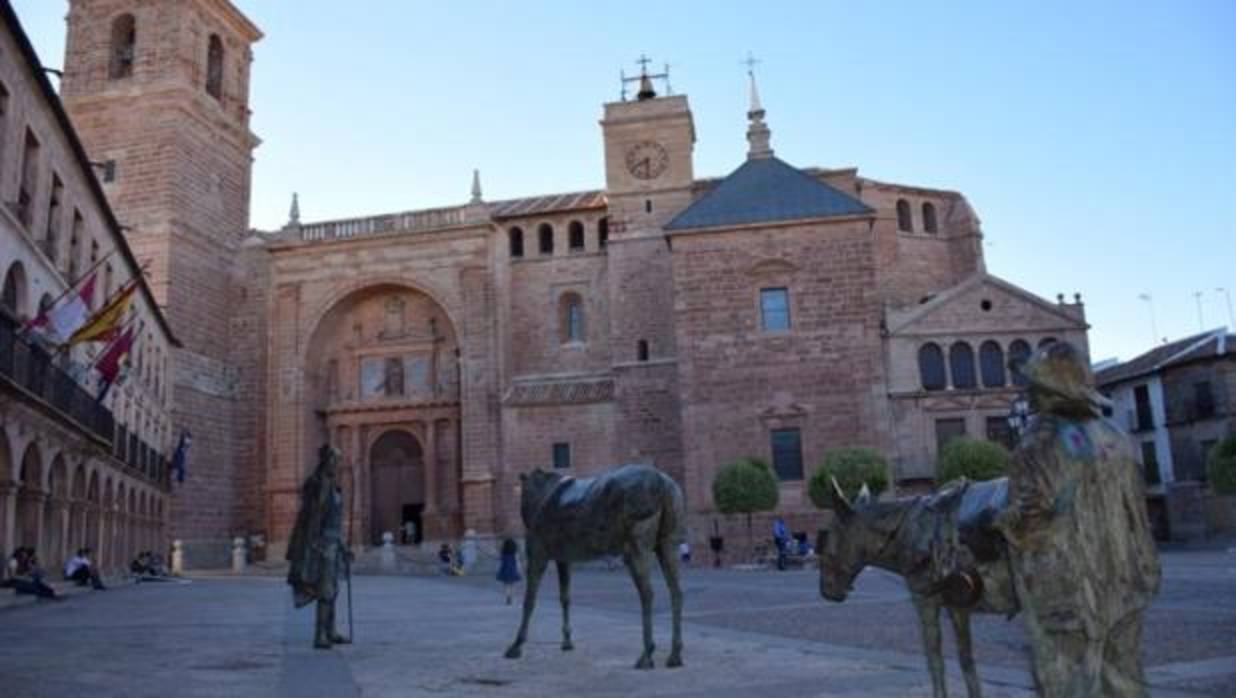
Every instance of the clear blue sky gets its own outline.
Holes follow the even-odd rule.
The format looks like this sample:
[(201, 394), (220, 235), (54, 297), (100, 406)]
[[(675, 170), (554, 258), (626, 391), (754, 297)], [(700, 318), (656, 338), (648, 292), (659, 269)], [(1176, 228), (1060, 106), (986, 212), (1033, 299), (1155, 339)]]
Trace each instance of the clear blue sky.
[[(750, 50), (762, 61), (757, 72), (777, 155), (798, 166), (857, 167), (865, 177), (963, 191), (983, 220), (989, 271), (1045, 297), (1080, 291), (1087, 305), (1093, 356), (1129, 358), (1151, 344), (1150, 314), (1139, 293), (1153, 295), (1159, 335), (1178, 338), (1199, 330), (1194, 292), (1201, 291), (1205, 326), (1229, 324), (1221, 287), (1236, 295), (1236, 4), (1225, 0), (1168, 2), (905, 3), (807, 2), (798, 3), (698, 2), (666, 3), (496, 2), (444, 3), (236, 0), (267, 36), (255, 48), (252, 89), (253, 128), (264, 141), (256, 153), (251, 224), (268, 230), (284, 223), (292, 190), (300, 192), (303, 218), (313, 220), (463, 203), (468, 197), (471, 170), (480, 168), (486, 199), (602, 187), (601, 104), (618, 97), (618, 70), (633, 71), (640, 52), (671, 64), (673, 88), (690, 97), (698, 134), (695, 164), (699, 176), (726, 174), (744, 158), (746, 81), (741, 61)], [(62, 64), (66, 3), (56, 0), (12, 0), (46, 65)]]

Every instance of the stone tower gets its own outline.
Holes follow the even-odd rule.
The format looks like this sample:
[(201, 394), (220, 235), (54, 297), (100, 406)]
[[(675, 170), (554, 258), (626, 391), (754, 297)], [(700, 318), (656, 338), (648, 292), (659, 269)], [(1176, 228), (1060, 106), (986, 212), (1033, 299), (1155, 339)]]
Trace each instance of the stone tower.
[(618, 462), (644, 461), (654, 463), (682, 481), (682, 450), (673, 313), (666, 306), (673, 298), (670, 249), (662, 226), (690, 203), (694, 178), (692, 156), (695, 139), (693, 119), (685, 96), (658, 96), (645, 74), (636, 99), (605, 104), (602, 125), (605, 146), (606, 188), (611, 224), (608, 252), (610, 292), (610, 342), (618, 405), (616, 432), (625, 435), (620, 452), (613, 455)]
[[(252, 153), (259, 141), (249, 129), (249, 74), (252, 44), (263, 35), (229, 0), (70, 0), (62, 98), (92, 161), (99, 162), (105, 190), (138, 260), (147, 263), (151, 284), (184, 348), (173, 355), (173, 396), (176, 430), (190, 430), (194, 441), (188, 457), (188, 481), (175, 487), (171, 535), (184, 541), (188, 565), (208, 565), (223, 561), (227, 539), (241, 528), (240, 513), (243, 443), (237, 443), (234, 423), (247, 417), (237, 409), (237, 367), (231, 362), (232, 332), (239, 292), (233, 282), (241, 244), (248, 230)], [(169, 454), (175, 443), (162, 445)]]

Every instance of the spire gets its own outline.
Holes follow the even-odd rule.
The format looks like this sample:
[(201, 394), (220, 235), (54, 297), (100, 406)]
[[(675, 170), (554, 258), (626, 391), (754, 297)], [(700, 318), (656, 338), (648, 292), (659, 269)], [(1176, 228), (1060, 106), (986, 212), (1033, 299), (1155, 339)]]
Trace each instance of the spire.
[(773, 151), (770, 144), (771, 131), (764, 122), (765, 112), (761, 103), (755, 78), (753, 67), (756, 61), (749, 57), (747, 61), (750, 81), (750, 107), (748, 112), (749, 124), (747, 134), (749, 145), (748, 159), (761, 159), (773, 157)]
[(296, 225), (300, 223), (300, 214), (298, 198), (298, 194), (294, 192), (292, 197), (292, 201), (289, 213), (289, 225)]
[(473, 174), (471, 192), (471, 199), (470, 203), (476, 204), (482, 202), (482, 192), (478, 169), (474, 169)]

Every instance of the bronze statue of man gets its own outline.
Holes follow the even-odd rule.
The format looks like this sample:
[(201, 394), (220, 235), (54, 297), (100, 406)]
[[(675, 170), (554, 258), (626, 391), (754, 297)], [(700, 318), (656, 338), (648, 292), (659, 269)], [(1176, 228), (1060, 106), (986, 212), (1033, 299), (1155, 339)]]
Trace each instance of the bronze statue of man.
[(292, 586), (294, 605), (299, 608), (317, 600), (314, 648), (329, 649), (334, 644), (345, 644), (351, 641), (337, 632), (335, 610), (339, 576), (347, 562), (344, 556), (349, 555), (343, 543), (343, 498), (338, 482), (337, 466), (339, 450), (324, 444), (319, 451), (319, 464), (303, 486), (301, 506), (291, 537), (286, 557), (289, 563), (288, 583)]
[(1026, 378), (1033, 416), (1015, 452), (1009, 476), (1010, 505), (998, 521), (1009, 543), (1014, 582), (1030, 637), (1034, 674), (1040, 697), (1136, 696), (1147, 695), (1140, 655), (1143, 614), (1160, 587), (1160, 566), (1148, 523), (1142, 479), (1127, 433), (1101, 413), (1110, 402), (1094, 390), (1088, 364), (1075, 347), (1060, 341), (1040, 349), (1023, 365), (1012, 368)]

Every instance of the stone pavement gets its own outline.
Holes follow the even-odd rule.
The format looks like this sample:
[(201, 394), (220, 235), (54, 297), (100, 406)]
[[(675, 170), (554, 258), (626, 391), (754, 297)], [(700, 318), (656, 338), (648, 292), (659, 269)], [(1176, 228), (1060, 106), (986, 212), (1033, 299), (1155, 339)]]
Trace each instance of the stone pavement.
[[(519, 605), (504, 606), (496, 584), (486, 578), (361, 577), (355, 585), (357, 644), (326, 652), (310, 649), (312, 610), (293, 611), (283, 580), (271, 577), (202, 577), (185, 584), (147, 584), (0, 612), (0, 694), (6, 696), (459, 696), (463, 697), (622, 696), (930, 696), (915, 625), (880, 628), (907, 603), (891, 577), (865, 572), (851, 601), (838, 606), (817, 599), (812, 573), (691, 571), (686, 578), (685, 668), (663, 669), (669, 638), (664, 589), (658, 580), (657, 670), (633, 671), (640, 635), (637, 601), (626, 573), (587, 571), (575, 574), (572, 615), (576, 651), (565, 654), (558, 649), (560, 614), (553, 575), (543, 591), (523, 660), (505, 660), (501, 656), (518, 623)], [(1154, 696), (1227, 695), (1236, 683), (1232, 628), (1236, 613), (1236, 557), (1208, 553), (1171, 557), (1161, 613), (1148, 627), (1147, 644), (1173, 643), (1169, 659), (1150, 662)], [(1008, 661), (999, 653), (979, 661), (986, 697), (1032, 695), (1024, 663), (1018, 655), (1020, 624), (986, 617), (982, 626), (993, 644), (1008, 647)], [(1192, 619), (1180, 627), (1166, 620), (1196, 612), (1208, 608), (1214, 642), (1194, 642), (1206, 633)], [(954, 695), (965, 695), (954, 663), (950, 683)], [(1207, 597), (1199, 598), (1191, 583), (1206, 579)]]

